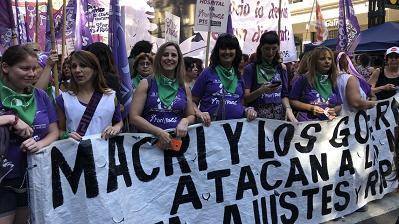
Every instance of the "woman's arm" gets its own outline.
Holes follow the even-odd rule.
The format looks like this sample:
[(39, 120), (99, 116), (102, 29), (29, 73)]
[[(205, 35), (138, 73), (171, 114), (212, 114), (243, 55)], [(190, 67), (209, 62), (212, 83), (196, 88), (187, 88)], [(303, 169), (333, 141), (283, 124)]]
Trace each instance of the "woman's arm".
[(43, 148), (49, 145), (58, 139), (59, 133), (58, 127), (56, 122), (54, 122), (50, 124), (48, 128), (48, 133), (45, 138), (41, 139), (42, 140), (37, 141), (32, 138), (30, 138), (24, 141), (21, 145), (21, 149), (26, 152), (34, 153)]
[(200, 111), (200, 110), (197, 105), (198, 105), (200, 100), (199, 97), (192, 96), (193, 107), (195, 112), (195, 116), (200, 119), (204, 124), (207, 127), (209, 127), (211, 123), (211, 118), (208, 112), (204, 112)]
[(187, 102), (185, 114), (186, 117), (182, 118), (176, 128), (176, 135), (179, 137), (185, 137), (187, 134), (189, 125), (194, 123), (195, 121), (194, 103), (193, 103), (190, 89), (188, 85), (185, 85), (185, 90), (187, 98)]
[(286, 119), (289, 121), (294, 122), (298, 122), (295, 116), (291, 107), (290, 102), (288, 98), (289, 97), (283, 97), (282, 100), (283, 107), (285, 108), (286, 112)]
[(345, 96), (349, 105), (357, 109), (368, 109), (372, 108), (375, 104), (375, 102), (361, 99), (361, 96), (359, 91), (360, 85), (359, 87), (359, 82), (356, 77), (352, 76), (350, 76), (346, 85), (346, 91)]
[(250, 89), (245, 89), (244, 97), (244, 101), (246, 105), (254, 101), (258, 98), (264, 93), (270, 93), (276, 91), (279, 86), (280, 85), (267, 84), (263, 84), (257, 89), (251, 92)]
[(24, 138), (27, 138), (32, 136), (33, 130), (30, 126), (20, 119), (15, 115), (4, 115), (0, 116), (0, 126), (5, 125), (10, 125), (14, 129), (14, 133)]
[[(374, 94), (383, 91), (388, 91), (395, 90), (395, 88), (396, 88), (394, 84), (388, 84), (381, 86), (376, 87), (377, 82), (380, 74), (380, 69), (376, 69), (375, 70), (372, 74), (369, 81), (368, 82), (371, 86), (372, 90)], [(381, 69), (385, 69), (383, 68), (382, 68)]]
[(51, 74), (54, 64), (58, 61), (58, 57), (57, 52), (54, 51), (53, 50), (48, 58), (46, 65), (42, 71), (38, 80), (35, 85), (36, 88), (46, 91), (50, 80)]
[(298, 110), (311, 112), (312, 113), (314, 114), (319, 113), (319, 114), (324, 113), (324, 111), (321, 107), (314, 105), (306, 103), (304, 103), (298, 100), (291, 100), (290, 98), (289, 102), (292, 107)]

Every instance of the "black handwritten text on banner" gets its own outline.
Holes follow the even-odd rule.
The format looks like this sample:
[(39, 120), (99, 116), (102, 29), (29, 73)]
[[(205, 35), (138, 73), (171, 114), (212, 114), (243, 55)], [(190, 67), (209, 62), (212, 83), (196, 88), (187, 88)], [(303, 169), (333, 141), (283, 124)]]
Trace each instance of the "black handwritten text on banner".
[(136, 134), (124, 134), (108, 141), (95, 137), (77, 143), (71, 140), (64, 140), (53, 144), (42, 152), (29, 158), (30, 165), (35, 167), (30, 170), (32, 208), (35, 223), (166, 223), (318, 223), (351, 213), (368, 202), (382, 197), (396, 188), (394, 157), (394, 133), (399, 119), (398, 102), (393, 98), (378, 103), (376, 107), (366, 112), (362, 111), (350, 116), (340, 117), (331, 122), (308, 122), (296, 124), (262, 119), (251, 122), (241, 120), (214, 122), (210, 127), (196, 126), (189, 131), (189, 136), (183, 139), (183, 145), (180, 153), (158, 150), (151, 145), (154, 139), (150, 135)]

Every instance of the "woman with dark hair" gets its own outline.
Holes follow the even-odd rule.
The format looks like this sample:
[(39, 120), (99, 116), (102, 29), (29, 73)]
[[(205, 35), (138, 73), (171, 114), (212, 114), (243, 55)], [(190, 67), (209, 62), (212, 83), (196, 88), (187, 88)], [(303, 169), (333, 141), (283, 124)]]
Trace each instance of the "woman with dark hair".
[(59, 87), (62, 92), (68, 91), (69, 87), (69, 86), (71, 75), (70, 61), (71, 62), (70, 56), (66, 58), (65, 59), (62, 65), (61, 73), (59, 83)]
[(123, 126), (119, 104), (116, 98), (115, 92), (107, 87), (99, 62), (96, 56), (90, 52), (81, 50), (74, 53), (71, 57), (71, 67), (72, 75), (70, 83), (70, 88), (68, 92), (64, 92), (56, 98), (57, 107), (57, 111), (59, 119), (59, 126), (61, 133), (61, 138), (72, 138), (79, 141), (85, 136), (101, 133), (103, 138), (107, 139), (118, 134)]
[(359, 56), (359, 61), (360, 63), (356, 68), (358, 71), (364, 78), (367, 82), (370, 78), (370, 77), (374, 70), (374, 68), (370, 66), (370, 57), (365, 53), (364, 53)]
[[(5, 158), (14, 164), (13, 169), (4, 178), (0, 185), (0, 223), (4, 224), (21, 223), (27, 223), (27, 213), (28, 200), (26, 184), (27, 153), (33, 153), (57, 140), (58, 136), (57, 117), (52, 103), (46, 93), (42, 90), (33, 87), (33, 83), (35, 78), (35, 71), (37, 64), (37, 54), (26, 46), (16, 45), (10, 47), (4, 52), (1, 65), (0, 96), (0, 109), (9, 112), (9, 115), (0, 116), (1, 125), (8, 124), (11, 130), (8, 147), (5, 149)], [(0, 151), (4, 150), (2, 147)]]
[(293, 85), (292, 89), (289, 96), (290, 104), (298, 111), (297, 118), (298, 121), (318, 120), (332, 120), (338, 115), (341, 109), (341, 103), (342, 105), (341, 97), (337, 88), (337, 78), (338, 74), (333, 52), (328, 47), (320, 46), (313, 50), (309, 60), (308, 72), (305, 74), (300, 76)]
[(196, 106), (196, 116), (206, 125), (210, 125), (210, 121), (232, 119), (236, 119), (246, 117), (250, 120), (255, 119), (257, 115), (255, 110), (251, 107), (245, 108), (243, 104), (244, 88), (244, 84), (238, 69), (241, 60), (242, 54), (237, 38), (230, 34), (220, 34), (212, 51), (210, 59), (211, 63), (209, 67), (204, 69), (196, 81), (192, 90), (194, 103), (200, 105), (199, 110)]
[(159, 147), (163, 149), (169, 149), (172, 138), (170, 134), (165, 130), (170, 129), (175, 129), (176, 137), (181, 138), (187, 136), (188, 125), (192, 124), (195, 120), (190, 88), (185, 83), (185, 71), (182, 53), (178, 45), (172, 42), (167, 42), (159, 47), (154, 59), (154, 78), (142, 79), (134, 94), (134, 99), (130, 109), (129, 120), (139, 131), (150, 133), (159, 138)]
[(250, 64), (245, 67), (243, 75), (245, 82), (245, 102), (249, 105), (253, 106), (257, 112), (259, 117), (273, 119), (283, 120), (287, 117), (291, 121), (297, 121), (293, 113), (288, 100), (289, 90), (288, 92), (289, 85), (288, 81), (287, 70), (282, 68), (282, 65), (279, 51), (280, 47), (280, 42), (279, 37), (275, 31), (268, 31), (270, 32), (263, 33), (260, 39), (260, 42), (257, 48), (256, 62)]
[(386, 66), (375, 70), (372, 75), (369, 81), (375, 94), (379, 100), (387, 99), (395, 95), (397, 90), (399, 86), (399, 47), (392, 47), (387, 50), (385, 56)]
[(153, 73), (153, 57), (148, 53), (140, 53), (135, 59), (133, 64), (132, 77), (132, 85), (133, 91), (135, 91), (139, 84), (141, 80), (147, 77)]
[(109, 46), (104, 43), (100, 42), (97, 42), (90, 44), (83, 49), (94, 54), (97, 58), (100, 64), (103, 76), (104, 76), (107, 86), (116, 92), (116, 96), (119, 102), (122, 102), (122, 97), (120, 89), (120, 80), (117, 68), (114, 61), (113, 55)]
[(189, 57), (184, 57), (184, 62), (186, 71), (185, 78), (185, 82), (192, 88), (200, 72), (197, 61), (195, 58)]

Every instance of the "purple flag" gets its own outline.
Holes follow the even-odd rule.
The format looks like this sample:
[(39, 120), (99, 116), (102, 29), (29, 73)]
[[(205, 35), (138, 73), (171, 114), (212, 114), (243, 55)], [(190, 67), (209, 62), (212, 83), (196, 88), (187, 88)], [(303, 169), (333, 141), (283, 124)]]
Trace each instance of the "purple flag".
[(228, 15), (227, 26), (226, 33), (233, 34), (233, 30), (232, 21), (231, 14)]
[(336, 48), (337, 51), (344, 51), (351, 55), (354, 51), (358, 44), (360, 40), (360, 27), (357, 20), (352, 3), (352, 0), (339, 0), (339, 25), (338, 29), (339, 33), (338, 38), (338, 42)]
[(27, 34), (26, 29), (25, 20), (22, 14), (20, 13), (19, 4), (17, 0), (15, 0), (16, 13), (16, 17), (18, 36), (17, 34), (19, 44), (22, 44), (28, 42)]
[(116, 65), (118, 66), (118, 70), (121, 80), (121, 84), (120, 89), (122, 97), (122, 103), (124, 107), (123, 117), (126, 117), (129, 111), (132, 100), (132, 87), (127, 56), (126, 50), (125, 37), (123, 28), (121, 24), (121, 11), (119, 3), (119, 0), (110, 0), (109, 26), (109, 46), (111, 47)]
[(12, 41), (12, 31), (15, 27), (14, 18), (13, 14), (12, 7), (10, 0), (4, 0), (0, 1), (0, 50), (2, 54), (5, 50), (7, 48), (13, 44)]
[(79, 49), (92, 43), (92, 38), (85, 12), (87, 11), (87, 1), (85, 0), (76, 0), (75, 3), (76, 3), (75, 12), (75, 19), (76, 23), (75, 28), (75, 49)]

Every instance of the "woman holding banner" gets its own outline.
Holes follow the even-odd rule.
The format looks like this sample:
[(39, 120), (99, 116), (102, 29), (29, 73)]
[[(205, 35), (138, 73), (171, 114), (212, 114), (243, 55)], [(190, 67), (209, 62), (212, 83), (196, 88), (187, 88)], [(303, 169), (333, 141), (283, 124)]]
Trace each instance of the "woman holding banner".
[(56, 98), (57, 110), (59, 121), (59, 126), (61, 134), (61, 138), (72, 138), (78, 141), (84, 136), (102, 133), (103, 138), (107, 139), (117, 135), (123, 126), (120, 108), (115, 92), (107, 87), (99, 62), (94, 54), (87, 51), (75, 51), (71, 57), (71, 66), (72, 76), (70, 84), (70, 91), (64, 92)]
[(172, 42), (167, 42), (159, 47), (154, 59), (154, 77), (141, 80), (135, 92), (133, 102), (131, 106), (129, 118), (131, 123), (140, 131), (150, 133), (158, 137), (160, 149), (169, 149), (172, 140), (171, 135), (165, 129), (175, 129), (175, 133), (178, 138), (187, 136), (188, 126), (195, 121), (193, 105), (191, 98), (191, 92), (189, 88), (185, 83), (184, 75), (185, 71), (182, 53), (178, 45)]
[(236, 119), (246, 117), (250, 120), (256, 119), (257, 115), (256, 111), (251, 107), (245, 108), (243, 104), (244, 90), (244, 84), (238, 69), (241, 60), (242, 54), (237, 38), (230, 34), (225, 33), (220, 35), (217, 40), (210, 58), (211, 63), (209, 67), (204, 69), (203, 71), (197, 79), (192, 90), (193, 94), (193, 100), (195, 104), (200, 105), (199, 110), (196, 106), (196, 117), (200, 119), (206, 125), (210, 125), (211, 121), (219, 120)]
[(397, 90), (399, 86), (399, 47), (392, 47), (387, 50), (385, 56), (386, 64), (385, 68), (383, 67), (374, 71), (369, 81), (378, 100), (387, 99), (395, 95)]
[(309, 59), (309, 64), (307, 73), (299, 77), (293, 85), (289, 98), (290, 100), (290, 104), (298, 111), (297, 118), (298, 121), (320, 120), (332, 120), (338, 115), (341, 109), (341, 103), (342, 105), (341, 97), (337, 88), (337, 77), (338, 75), (337, 68), (334, 62), (334, 54), (328, 47), (321, 46), (314, 49)]
[(262, 34), (256, 53), (256, 62), (248, 65), (244, 68), (243, 76), (245, 81), (245, 103), (254, 107), (259, 117), (273, 119), (283, 120), (286, 118), (291, 121), (297, 121), (290, 106), (288, 97), (289, 93), (289, 85), (288, 81), (287, 70), (282, 68), (280, 55), (279, 51), (280, 47), (280, 42), (279, 37), (275, 31), (270, 31)]
[(337, 82), (338, 89), (343, 103), (342, 108), (341, 115), (346, 115), (351, 112), (355, 112), (359, 110), (365, 109), (369, 109), (375, 106), (375, 101), (368, 101), (368, 96), (371, 95), (371, 89), (369, 85), (362, 75), (360, 75), (353, 65), (349, 57), (343, 52), (341, 52), (336, 55), (337, 61), (337, 67), (339, 74)]
[(9, 144), (6, 150), (6, 159), (14, 164), (13, 170), (7, 175), (0, 185), (0, 223), (8, 224), (17, 223), (27, 223), (27, 208), (28, 203), (27, 190), (27, 157), (27, 153), (35, 153), (40, 149), (50, 144), (58, 138), (57, 117), (53, 105), (46, 93), (42, 90), (33, 87), (33, 83), (35, 79), (35, 71), (37, 64), (37, 54), (28, 47), (19, 45), (15, 45), (8, 48), (4, 53), (2, 57), (1, 69), (2, 77), (0, 81), (0, 110), (8, 111), (12, 116), (8, 116), (11, 133), (9, 140)]

